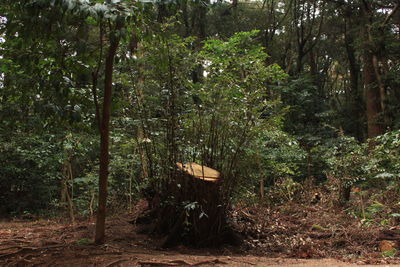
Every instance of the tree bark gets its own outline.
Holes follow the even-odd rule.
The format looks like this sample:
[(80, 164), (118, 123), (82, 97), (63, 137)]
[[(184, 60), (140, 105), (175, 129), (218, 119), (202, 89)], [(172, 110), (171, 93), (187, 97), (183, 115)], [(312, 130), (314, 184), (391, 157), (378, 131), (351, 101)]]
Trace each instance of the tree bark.
[[(142, 44), (138, 41), (136, 45), (137, 49), (136, 50), (136, 55), (139, 62), (138, 65), (138, 77), (136, 89), (136, 95), (139, 108), (141, 113), (143, 113), (145, 109), (144, 94), (145, 81), (144, 66), (142, 61), (143, 59), (143, 49)], [(141, 161), (142, 173), (141, 179), (147, 179), (149, 176), (148, 158), (146, 146), (146, 142), (148, 142), (148, 140), (145, 129), (144, 121), (142, 115), (140, 123), (137, 127), (137, 139), (139, 152)]]
[(371, 7), (367, 1), (363, 1), (361, 5), (362, 14), (364, 22), (364, 38), (367, 44), (363, 56), (363, 66), (364, 86), (366, 101), (366, 112), (367, 120), (368, 138), (372, 138), (378, 136), (384, 132), (383, 126), (380, 122), (379, 116), (381, 112), (381, 97), (379, 89), (377, 85), (377, 78), (375, 72), (373, 60), (374, 56), (373, 45), (371, 38), (370, 27), (372, 27), (372, 12)]
[[(112, 96), (112, 90), (113, 68), (114, 60), (119, 43), (119, 37), (112, 37), (110, 40), (110, 44), (107, 55), (105, 65), (104, 91), (103, 106), (100, 128), (100, 158), (99, 181), (99, 195), (97, 216), (95, 238), (95, 243), (100, 244), (104, 243), (105, 237), (105, 222), (106, 214), (107, 192), (109, 157), (109, 126), (111, 110)], [(118, 21), (114, 30), (118, 30), (122, 28), (122, 23)]]
[(368, 127), (368, 138), (372, 138), (377, 136), (383, 133), (383, 128), (381, 122), (380, 124), (379, 115), (381, 112), (380, 97), (380, 93), (378, 88), (376, 85), (376, 78), (374, 74), (374, 69), (372, 59), (372, 55), (367, 50), (364, 55), (364, 86), (366, 101), (367, 129)]
[(345, 43), (347, 58), (349, 66), (350, 84), (350, 92), (351, 100), (350, 98), (352, 123), (354, 127), (351, 130), (352, 134), (360, 141), (363, 141), (364, 137), (364, 132), (362, 124), (363, 108), (362, 104), (363, 100), (360, 94), (359, 80), (360, 72), (360, 66), (357, 60), (356, 55), (356, 51), (354, 47), (355, 43), (354, 37), (352, 33), (348, 31), (348, 25), (346, 20), (345, 22)]
[(68, 185), (70, 181), (73, 186), (73, 176), (70, 156), (68, 156), (63, 165), (63, 179), (61, 185), (61, 203), (65, 203), (67, 207), (68, 213), (72, 224), (76, 223), (75, 222), (74, 208), (73, 201), (73, 187), (70, 191), (70, 189)]
[(339, 198), (338, 200), (339, 206), (343, 207), (344, 206), (348, 203), (350, 199), (351, 187), (351, 186), (346, 185), (342, 184), (339, 191)]

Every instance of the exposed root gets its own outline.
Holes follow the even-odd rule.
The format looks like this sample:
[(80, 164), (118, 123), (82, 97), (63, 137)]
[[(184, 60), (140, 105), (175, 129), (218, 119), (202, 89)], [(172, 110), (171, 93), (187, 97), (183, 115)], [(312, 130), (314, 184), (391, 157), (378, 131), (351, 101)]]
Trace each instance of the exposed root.
[(206, 260), (194, 263), (189, 263), (183, 260), (173, 260), (165, 262), (146, 261), (142, 261), (138, 263), (141, 264), (142, 267), (153, 266), (199, 266), (207, 264), (229, 264), (226, 262), (222, 261), (218, 259), (215, 259), (211, 260)]

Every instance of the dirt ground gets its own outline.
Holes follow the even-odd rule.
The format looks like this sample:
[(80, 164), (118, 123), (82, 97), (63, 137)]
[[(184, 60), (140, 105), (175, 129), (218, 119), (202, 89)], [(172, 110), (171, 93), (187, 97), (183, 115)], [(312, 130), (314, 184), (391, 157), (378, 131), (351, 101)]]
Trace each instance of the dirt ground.
[(356, 224), (348, 223), (346, 228), (339, 221), (343, 214), (297, 208), (297, 213), (292, 210), (280, 210), (241, 208), (234, 212), (233, 223), (244, 238), (243, 245), (239, 247), (226, 246), (218, 249), (193, 249), (182, 246), (167, 250), (159, 248), (159, 240), (138, 233), (138, 226), (132, 223), (132, 215), (120, 215), (109, 219), (107, 223), (107, 242), (101, 246), (93, 246), (94, 220), (81, 221), (72, 225), (52, 220), (34, 220), (30, 221), (12, 220), (0, 222), (0, 266), (142, 266), (260, 266), (276, 267), (288, 266), (299, 267), (336, 266), (341, 267), (362, 265), (375, 266), (400, 266), (400, 260), (397, 256), (384, 257), (377, 251), (382, 230), (373, 228), (368, 229), (358, 228)]

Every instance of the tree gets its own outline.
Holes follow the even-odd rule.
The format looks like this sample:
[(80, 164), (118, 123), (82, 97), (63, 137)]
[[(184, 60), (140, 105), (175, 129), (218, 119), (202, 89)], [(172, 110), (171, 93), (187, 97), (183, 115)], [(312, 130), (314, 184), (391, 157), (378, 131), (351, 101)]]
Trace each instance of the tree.
[(95, 242), (99, 244), (104, 243), (105, 237), (105, 224), (106, 214), (107, 194), (107, 190), (109, 158), (109, 128), (112, 98), (113, 69), (114, 61), (120, 40), (121, 30), (124, 25), (124, 19), (119, 17), (118, 17), (112, 30), (110, 38), (110, 43), (107, 54), (105, 64), (104, 91), (102, 115), (100, 121), (100, 158), (99, 181), (99, 201), (97, 213), (96, 229)]

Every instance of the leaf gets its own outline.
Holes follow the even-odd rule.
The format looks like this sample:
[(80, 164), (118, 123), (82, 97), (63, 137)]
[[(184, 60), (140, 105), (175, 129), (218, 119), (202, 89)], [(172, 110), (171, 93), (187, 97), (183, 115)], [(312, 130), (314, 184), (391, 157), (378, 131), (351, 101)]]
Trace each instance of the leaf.
[(397, 251), (394, 247), (393, 249), (385, 251), (384, 251), (380, 254), (384, 257), (392, 257), (396, 255)]
[(80, 112), (81, 111), (81, 107), (78, 105), (74, 105), (74, 111), (76, 112)]
[(76, 240), (76, 245), (81, 246), (85, 246), (91, 244), (92, 244), (92, 240), (88, 238), (83, 238), (81, 239), (77, 241)]
[(208, 215), (206, 213), (202, 212), (201, 212), (199, 216), (199, 220), (200, 219), (205, 216), (206, 217), (208, 218)]
[(69, 1), (67, 2), (68, 4), (68, 8), (69, 10), (73, 10), (76, 6), (76, 1)]
[(385, 173), (380, 173), (375, 176), (375, 178), (391, 178), (395, 177), (395, 175), (391, 173), (383, 172)]

